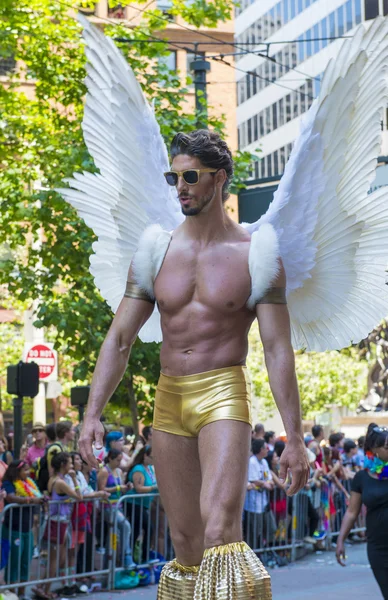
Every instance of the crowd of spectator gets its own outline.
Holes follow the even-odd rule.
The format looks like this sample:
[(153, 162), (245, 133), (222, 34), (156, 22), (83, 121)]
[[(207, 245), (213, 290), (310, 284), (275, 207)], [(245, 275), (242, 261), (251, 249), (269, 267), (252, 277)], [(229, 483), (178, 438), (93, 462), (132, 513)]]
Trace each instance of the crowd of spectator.
[[(63, 578), (62, 595), (69, 597), (89, 591), (92, 579), (79, 579), (79, 573), (91, 573), (96, 569), (92, 557), (96, 548), (103, 553), (104, 537), (114, 512), (122, 566), (129, 571), (150, 559), (150, 549), (161, 556), (166, 548), (163, 509), (159, 499), (155, 510), (158, 489), (153, 464), (151, 427), (144, 427), (141, 437), (118, 429), (106, 432), (103, 448), (93, 449), (100, 468), (91, 470), (77, 450), (78, 427), (67, 420), (46, 426), (36, 422), (22, 447), (20, 459), (14, 459), (6, 438), (0, 438), (0, 504), (17, 506), (5, 516), (2, 526), (1, 563), (6, 583), (20, 583), (19, 598), (24, 596), (24, 583), (30, 578), (31, 560), (40, 558), (49, 544), (46, 579)], [(287, 564), (286, 548), (292, 537), (292, 522), (296, 510), (295, 499), (286, 495), (291, 481), (280, 479), (279, 471), (281, 458), (287, 442), (285, 435), (278, 435), (273, 431), (266, 431), (264, 425), (256, 424), (253, 431), (243, 518), (244, 539), (262, 556), (269, 551), (278, 565)], [(363, 436), (356, 442), (337, 432), (331, 434), (326, 441), (321, 425), (314, 425), (310, 434), (305, 435), (305, 449), (310, 465), (310, 477), (308, 483), (297, 499), (299, 515), (304, 515), (300, 524), (304, 541), (319, 548), (328, 532), (339, 532), (349, 493), (349, 482), (363, 466)], [(49, 581), (34, 588), (35, 597), (50, 600), (58, 594)], [(97, 536), (97, 521), (102, 534)]]
[(363, 448), (365, 437), (361, 437), (356, 441), (346, 438), (342, 432), (334, 432), (325, 440), (323, 426), (314, 425), (310, 434), (305, 434), (305, 450), (310, 466), (310, 475), (308, 483), (298, 496), (297, 505), (293, 513), (293, 506), (294, 499), (285, 493), (290, 486), (290, 480), (282, 481), (279, 476), (280, 460), (286, 444), (285, 434), (277, 436), (274, 431), (266, 431), (264, 425), (259, 423), (255, 425), (252, 434), (251, 456), (249, 462), (247, 488), (243, 519), (245, 540), (255, 549), (259, 550), (275, 548), (278, 552), (272, 554), (279, 565), (284, 564), (281, 548), (289, 543), (292, 535), (291, 526), (293, 514), (298, 517), (299, 534), (308, 543), (320, 549), (329, 531), (335, 535), (331, 535), (331, 542), (335, 544), (350, 494), (350, 483), (357, 472), (363, 468), (364, 456)]
[[(42, 554), (48, 556), (46, 575), (48, 579), (63, 577), (63, 588), (53, 591), (50, 581), (33, 588), (35, 597), (46, 600), (62, 595), (69, 597), (88, 592), (93, 578), (79, 580), (76, 573), (93, 572), (95, 568), (91, 558), (98, 542), (100, 553), (105, 554), (104, 545), (109, 543), (106, 524), (111, 524), (113, 510), (117, 529), (119, 548), (118, 554), (123, 557), (123, 567), (127, 570), (134, 569), (133, 540), (139, 542), (144, 537), (149, 539), (153, 524), (151, 505), (158, 491), (152, 461), (152, 427), (145, 427), (138, 439), (131, 430), (126, 436), (121, 430), (106, 431), (103, 449), (93, 449), (100, 468), (91, 470), (77, 450), (79, 428), (68, 420), (45, 426), (41, 423), (34, 424), (21, 449), (20, 458), (15, 460), (6, 438), (0, 438), (0, 509), (8, 505), (13, 505), (12, 511), (6, 511), (1, 528), (1, 566), (6, 584), (20, 583), (17, 596), (24, 598), (25, 584), (30, 579), (31, 563), (34, 559), (40, 559)], [(146, 561), (147, 544), (138, 543), (138, 562)], [(98, 541), (96, 522), (102, 519), (101, 534)], [(122, 496), (133, 496), (130, 502), (118, 503)], [(139, 494), (147, 494), (140, 502)]]

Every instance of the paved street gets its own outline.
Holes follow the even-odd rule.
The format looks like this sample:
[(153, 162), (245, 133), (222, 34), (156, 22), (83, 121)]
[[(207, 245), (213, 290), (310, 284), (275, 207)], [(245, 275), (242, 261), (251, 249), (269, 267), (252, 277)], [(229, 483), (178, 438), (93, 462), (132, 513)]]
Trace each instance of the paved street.
[[(290, 566), (271, 570), (273, 593), (273, 600), (301, 600), (314, 598), (314, 600), (337, 600), (341, 599), (364, 600), (372, 598), (379, 600), (381, 595), (368, 564), (366, 553), (366, 545), (362, 543), (347, 547), (348, 565), (345, 569), (336, 564), (334, 552), (310, 555)], [(138, 588), (132, 591), (122, 592), (103, 593), (88, 597), (89, 600), (113, 600), (120, 598), (120, 600), (156, 600), (156, 587), (152, 588)]]

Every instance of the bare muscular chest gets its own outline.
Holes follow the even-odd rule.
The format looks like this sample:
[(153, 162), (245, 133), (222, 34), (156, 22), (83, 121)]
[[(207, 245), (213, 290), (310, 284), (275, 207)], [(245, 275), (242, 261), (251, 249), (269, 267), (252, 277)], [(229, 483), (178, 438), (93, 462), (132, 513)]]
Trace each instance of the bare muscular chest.
[(156, 281), (154, 290), (157, 301), (161, 310), (167, 312), (175, 312), (192, 302), (197, 302), (211, 309), (223, 312), (232, 312), (244, 309), (251, 290), (251, 281), (248, 266), (249, 244), (245, 243), (237, 244), (227, 244), (198, 251), (195, 247), (186, 247), (173, 240), (168, 251)]

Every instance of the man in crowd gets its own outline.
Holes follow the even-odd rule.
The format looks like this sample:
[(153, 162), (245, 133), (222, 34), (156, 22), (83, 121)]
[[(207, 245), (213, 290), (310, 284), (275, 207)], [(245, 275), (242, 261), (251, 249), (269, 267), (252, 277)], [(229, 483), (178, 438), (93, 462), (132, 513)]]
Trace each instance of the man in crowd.
[(33, 444), (29, 448), (26, 456), (26, 460), (32, 468), (35, 462), (40, 458), (44, 457), (47, 441), (45, 427), (42, 422), (37, 422), (33, 424), (32, 433), (34, 440)]
[(323, 427), (317, 424), (312, 427), (312, 433), (313, 439), (308, 443), (308, 448), (313, 451), (316, 456), (316, 461), (320, 467), (322, 467), (323, 457), (323, 451), (320, 443), (324, 440), (324, 434)]
[(152, 446), (152, 426), (145, 426), (142, 431), (142, 437), (144, 441), (144, 445)]
[(358, 445), (357, 453), (356, 458), (357, 466), (361, 468), (361, 470), (364, 466), (365, 455), (364, 448), (365, 440), (365, 436), (360, 436), (357, 443)]
[(254, 549), (258, 547), (262, 547), (265, 538), (267, 542), (272, 538), (275, 531), (274, 517), (270, 510), (269, 497), (269, 492), (273, 490), (274, 486), (273, 478), (266, 459), (268, 453), (268, 449), (265, 440), (261, 438), (252, 440), (252, 455), (249, 460), (247, 492), (244, 507), (244, 526), (245, 538), (250, 546)]
[(344, 442), (344, 452), (342, 456), (342, 463), (345, 469), (345, 475), (347, 479), (352, 479), (356, 472), (360, 470), (360, 468), (357, 463), (357, 446), (355, 442), (351, 439), (346, 439)]
[(252, 439), (264, 439), (265, 429), (263, 424), (259, 423), (257, 424), (256, 424), (252, 433)]
[(275, 438), (275, 432), (273, 431), (268, 431), (264, 433), (264, 438), (267, 445), (267, 447), (269, 451), (273, 451), (274, 450)]

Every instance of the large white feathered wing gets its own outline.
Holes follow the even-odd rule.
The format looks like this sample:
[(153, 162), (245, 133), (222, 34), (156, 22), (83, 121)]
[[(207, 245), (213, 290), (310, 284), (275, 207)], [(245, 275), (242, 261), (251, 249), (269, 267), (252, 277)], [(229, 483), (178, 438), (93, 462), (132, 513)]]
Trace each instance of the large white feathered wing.
[(387, 103), (388, 19), (376, 19), (366, 31), (363, 25), (358, 27), (353, 38), (344, 41), (336, 59), (330, 62), (324, 75), (320, 94), (306, 115), (278, 189), (266, 214), (256, 223), (246, 226), (251, 233), (265, 222), (271, 223), (277, 230), (280, 252), (287, 276), (287, 298), (295, 347), (318, 351), (344, 347), (365, 337), (388, 312), (388, 289), (385, 283), (385, 270), (388, 260), (388, 188), (381, 188), (368, 195), (374, 176), (381, 144), (381, 117)]
[[(169, 169), (168, 153), (152, 110), (126, 60), (112, 41), (80, 14), (79, 19), (84, 28), (83, 35), (86, 43), (87, 67), (87, 91), (83, 124), (84, 140), (100, 174), (76, 173), (68, 182), (69, 188), (58, 190), (77, 211), (79, 215), (94, 232), (99, 240), (93, 244), (94, 254), (90, 257), (91, 270), (101, 294), (115, 312), (124, 294), (128, 269), (142, 232), (149, 224), (158, 223), (166, 230), (173, 230), (182, 222), (183, 218), (176, 195), (164, 180), (163, 172)], [(139, 334), (143, 341), (161, 341), (160, 317), (156, 307), (154, 313)]]

